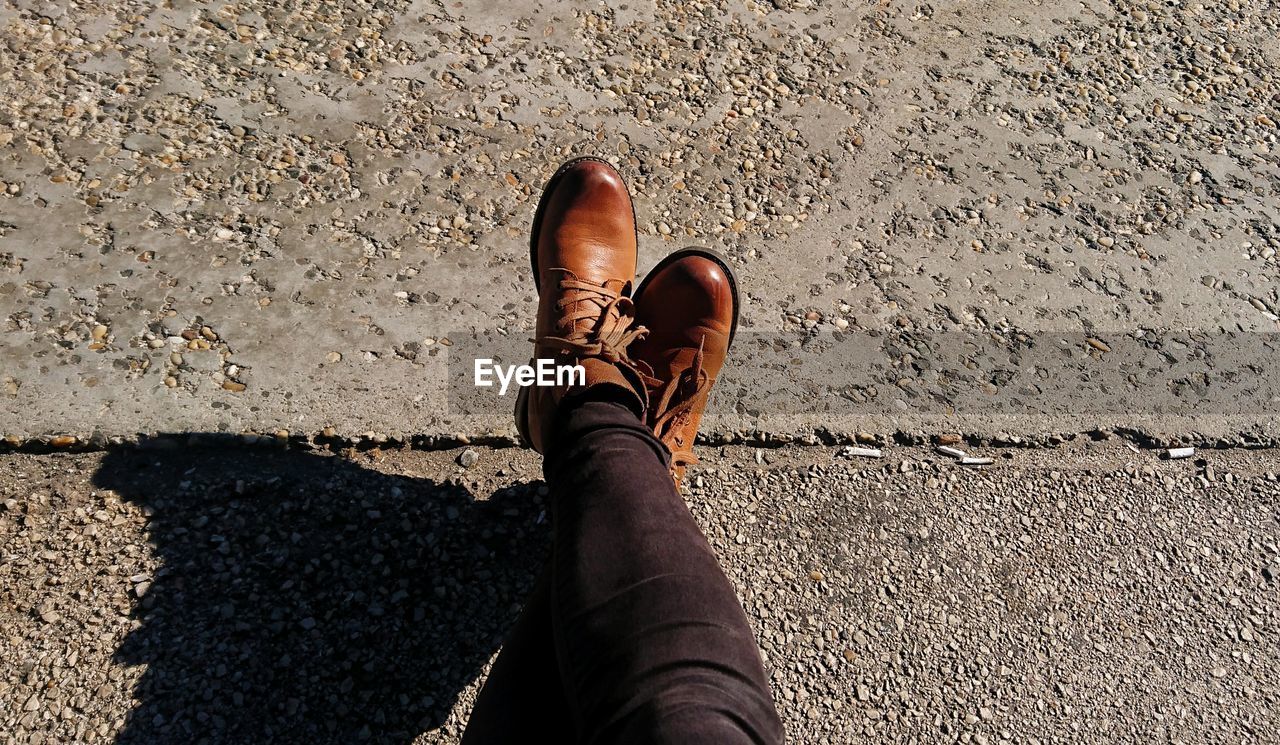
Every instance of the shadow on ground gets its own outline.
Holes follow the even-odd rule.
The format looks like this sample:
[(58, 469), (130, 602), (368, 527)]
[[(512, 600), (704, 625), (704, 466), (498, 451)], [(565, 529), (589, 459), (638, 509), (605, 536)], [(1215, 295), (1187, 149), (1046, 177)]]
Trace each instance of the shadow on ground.
[(546, 552), (547, 530), (536, 520), (541, 509), (530, 485), (518, 485), (480, 501), (461, 486), (381, 473), (340, 457), (294, 451), (190, 446), (190, 436), (152, 439), (145, 449), (110, 452), (93, 481), (142, 507), (150, 516), (148, 538), (161, 564), (153, 579), (136, 578), (138, 626), (117, 651), (120, 663), (148, 666), (134, 694), (138, 700), (119, 738), (120, 743), (380, 742), (403, 743), (442, 725), (460, 691), (476, 677), (509, 628)]

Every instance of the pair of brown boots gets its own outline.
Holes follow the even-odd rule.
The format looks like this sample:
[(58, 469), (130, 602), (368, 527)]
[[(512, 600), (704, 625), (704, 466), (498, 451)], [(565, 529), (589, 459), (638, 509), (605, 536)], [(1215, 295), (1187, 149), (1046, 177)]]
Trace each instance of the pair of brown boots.
[[(632, 294), (632, 283), (637, 267), (637, 233), (633, 206), (623, 179), (611, 165), (595, 157), (573, 159), (560, 167), (545, 188), (534, 219), (530, 246), (533, 274), (540, 294), (533, 358), (554, 360), (557, 365), (581, 365), (585, 372), (585, 386), (614, 385), (672, 453), (672, 477), (678, 485), (687, 465), (697, 463), (692, 448), (711, 388), (724, 363), (736, 327), (739, 303), (736, 282), (727, 262), (707, 249), (689, 248), (671, 254), (658, 264)], [(567, 393), (584, 387), (528, 387), (521, 388), (514, 415), (521, 437), (537, 451), (545, 453), (557, 407)]]

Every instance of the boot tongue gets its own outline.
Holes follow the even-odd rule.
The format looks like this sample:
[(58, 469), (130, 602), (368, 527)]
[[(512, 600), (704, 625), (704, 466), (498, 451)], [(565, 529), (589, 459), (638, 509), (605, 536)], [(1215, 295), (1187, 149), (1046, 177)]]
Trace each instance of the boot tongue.
[(671, 378), (677, 386), (672, 404), (676, 404), (696, 394), (701, 382), (703, 361), (702, 347), (684, 347), (671, 357), (667, 367), (672, 373)]

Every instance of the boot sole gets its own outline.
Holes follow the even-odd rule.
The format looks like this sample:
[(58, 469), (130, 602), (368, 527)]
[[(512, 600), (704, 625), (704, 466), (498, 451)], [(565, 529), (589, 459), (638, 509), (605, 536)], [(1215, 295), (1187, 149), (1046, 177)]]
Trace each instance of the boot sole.
[(528, 429), (528, 388), (521, 386), (518, 392), (516, 401), (515, 420), (518, 435), (525, 447), (532, 448), (534, 444)]
[(733, 303), (733, 317), (728, 346), (731, 348), (738, 324), (740, 305), (738, 282), (736, 275), (726, 258), (714, 250), (701, 247), (687, 247), (669, 254), (649, 271), (634, 292), (632, 298), (636, 305), (640, 303), (644, 291), (650, 279), (656, 276), (668, 265), (685, 257), (692, 256), (697, 256), (711, 260), (719, 265), (729, 280), (730, 284)]

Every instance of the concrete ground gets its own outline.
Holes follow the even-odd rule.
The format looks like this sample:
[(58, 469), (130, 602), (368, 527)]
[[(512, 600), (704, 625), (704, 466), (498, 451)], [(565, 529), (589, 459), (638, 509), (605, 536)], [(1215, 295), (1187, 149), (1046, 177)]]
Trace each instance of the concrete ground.
[[(987, 469), (968, 469), (929, 451), (902, 447), (881, 460), (849, 459), (832, 447), (716, 448), (691, 475), (688, 501), (738, 588), (760, 641), (791, 742), (1275, 742), (1280, 713), (1280, 476), (1270, 451), (1217, 450), (1197, 460), (1162, 461), (1112, 442), (1053, 450), (1002, 450)], [(271, 447), (192, 449), (182, 437), (148, 449), (60, 455), (9, 455), (0, 460), (0, 660), (0, 742), (322, 742), (455, 743), (484, 673), (547, 551), (537, 458), (527, 451), (478, 449), (471, 468), (457, 466), (458, 451), (369, 450), (332, 454)]]
[[(705, 461), (688, 494), (754, 621), (793, 740), (1276, 742), (1280, 404), (1280, 15), (1268, 0), (1216, 3), (1083, 0), (592, 2), (381, 0), (0, 2), (0, 742), (452, 742), (547, 543), (534, 459), (512, 448), (511, 402), (468, 382), (474, 357), (523, 361), (535, 302), (525, 250), (538, 191), (562, 159), (588, 153), (613, 161), (631, 184), (640, 228), (639, 274), (681, 245), (709, 246), (730, 258), (743, 288), (742, 331), (703, 428)], [(944, 435), (998, 459), (983, 470), (965, 470), (921, 447)], [(847, 460), (838, 445), (884, 446), (884, 461)], [(1201, 445), (1196, 459), (1158, 460), (1157, 446)], [(446, 447), (470, 442), (480, 462), (461, 470)]]
[(709, 430), (728, 439), (759, 439), (762, 433), (835, 437), (952, 431), (989, 439), (1124, 429), (1159, 441), (1277, 443), (1280, 190), (1277, 143), (1280, 18), (1271, 2), (1193, 3), (1081, 0), (832, 3), (807, 0), (625, 3), (397, 0), (59, 3), (5, 0), (0, 11), (0, 433), (19, 445), (59, 435), (94, 442), (164, 431), (333, 433), (354, 440), (513, 434), (506, 401), (461, 408), (447, 370), (478, 355), (524, 356), (535, 303), (525, 255), (529, 220), (544, 181), (563, 158), (590, 153), (615, 161), (632, 185), (640, 227), (642, 271), (682, 244), (710, 246), (730, 256), (742, 277), (744, 342)]

